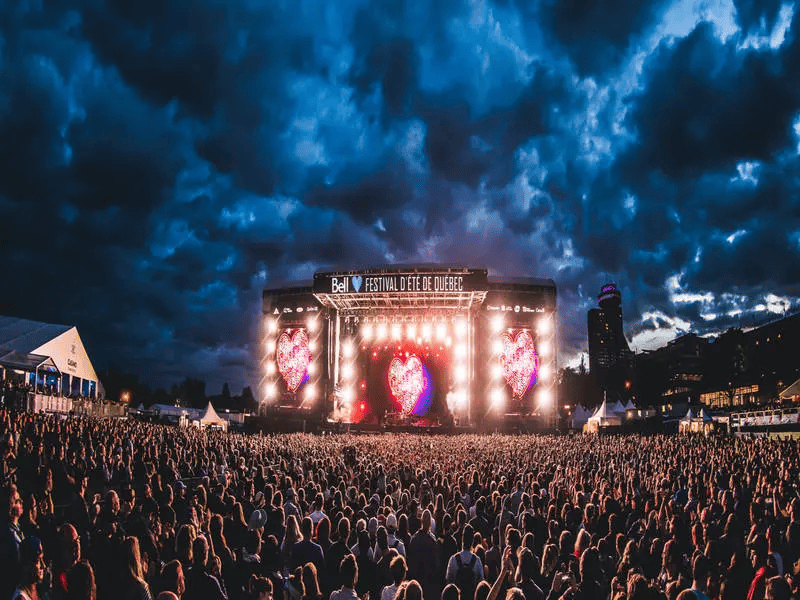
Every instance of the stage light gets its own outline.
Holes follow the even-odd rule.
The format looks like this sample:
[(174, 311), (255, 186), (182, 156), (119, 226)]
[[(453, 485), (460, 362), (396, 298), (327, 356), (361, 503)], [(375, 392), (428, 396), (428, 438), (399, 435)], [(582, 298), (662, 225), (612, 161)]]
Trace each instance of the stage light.
[(550, 404), (552, 400), (552, 393), (550, 389), (541, 389), (538, 395), (538, 400), (540, 405), (545, 406)]
[(275, 351), (276, 347), (276, 343), (275, 339), (270, 339), (265, 342), (265, 351), (269, 354), (273, 354)]
[(274, 399), (277, 394), (277, 386), (274, 384), (268, 385), (265, 391), (266, 397), (269, 399)]
[(313, 332), (316, 331), (318, 323), (316, 318), (314, 317), (309, 317), (306, 322), (307, 328), (309, 332)]
[(467, 378), (467, 369), (463, 364), (455, 365), (454, 372), (454, 377), (457, 382), (464, 382)]
[(317, 345), (316, 340), (312, 340), (308, 342), (308, 345), (309, 351), (313, 353), (317, 350)]
[(385, 338), (387, 334), (387, 325), (384, 323), (379, 323), (377, 326), (376, 332), (376, 336), (378, 340), (381, 340)]
[(341, 398), (344, 403), (349, 404), (354, 400), (355, 394), (353, 388), (348, 387), (341, 390)]
[(312, 400), (314, 399), (316, 395), (316, 391), (314, 386), (308, 385), (305, 390), (304, 396), (305, 395), (305, 400)]
[(422, 326), (422, 337), (427, 340), (431, 339), (432, 333), (432, 328), (430, 324), (425, 322)]
[(266, 374), (268, 375), (272, 375), (275, 373), (276, 367), (275, 362), (271, 360), (270, 360), (266, 363), (265, 370)]
[(468, 398), (465, 390), (459, 390), (454, 392), (454, 403), (457, 409), (463, 410), (466, 407)]
[(495, 379), (499, 379), (501, 378), (503, 373), (503, 369), (501, 364), (496, 363), (492, 366), (491, 370), (492, 376)]
[(549, 381), (551, 374), (550, 364), (541, 364), (538, 372), (538, 376), (541, 381)]
[(275, 318), (269, 318), (267, 321), (267, 329), (269, 333), (274, 333), (277, 331), (278, 327), (278, 320)]
[(370, 324), (364, 324), (362, 327), (362, 338), (365, 340), (371, 340), (374, 331), (372, 325)]
[(395, 324), (392, 324), (392, 339), (397, 340), (401, 339), (402, 335), (402, 328), (401, 324), (397, 323), (393, 323)]
[(505, 399), (505, 395), (502, 389), (496, 388), (492, 391), (491, 396), (492, 402), (492, 406), (498, 408), (502, 405)]
[(454, 350), (454, 354), (455, 358), (460, 359), (465, 359), (467, 355), (467, 346), (463, 343), (455, 346)]
[(452, 339), (449, 335), (445, 340), (445, 346), (450, 347), (452, 344)]
[(538, 351), (541, 356), (549, 356), (551, 348), (550, 345), (551, 344), (547, 341), (542, 341), (539, 345)]
[(551, 319), (548, 317), (543, 317), (539, 319), (538, 326), (538, 333), (542, 335), (550, 334), (551, 328)]
[(308, 364), (307, 368), (307, 372), (310, 376), (316, 373), (316, 365), (313, 361)]
[(342, 366), (342, 376), (344, 380), (349, 380), (353, 377), (354, 373), (354, 369), (352, 364), (348, 363)]
[(503, 329), (505, 320), (503, 314), (498, 314), (491, 320), (492, 329), (494, 333), (499, 333)]
[(495, 355), (501, 355), (503, 352), (503, 345), (502, 341), (498, 339), (494, 341), (493, 346), (493, 351)]
[(465, 319), (460, 318), (455, 321), (455, 332), (457, 337), (462, 338), (466, 336), (467, 330), (467, 325)]
[(407, 326), (407, 334), (408, 339), (412, 340), (416, 338), (417, 328), (415, 323), (409, 323)]
[(445, 338), (446, 334), (446, 327), (444, 323), (438, 323), (436, 327), (436, 331), (437, 339), (442, 340)]
[(350, 359), (354, 354), (355, 349), (353, 341), (348, 339), (349, 340), (345, 340), (342, 346), (342, 350), (344, 358)]

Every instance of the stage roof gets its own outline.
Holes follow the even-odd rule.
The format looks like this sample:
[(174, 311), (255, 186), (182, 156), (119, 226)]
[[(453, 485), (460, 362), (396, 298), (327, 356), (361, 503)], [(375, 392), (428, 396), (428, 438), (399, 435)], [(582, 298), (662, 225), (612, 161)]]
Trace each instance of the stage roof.
[(421, 310), (431, 311), (452, 310), (467, 310), (476, 304), (482, 303), (485, 298), (488, 285), (486, 269), (471, 269), (461, 266), (423, 265), (396, 265), (370, 269), (314, 273), (313, 293), (322, 305), (344, 311)]

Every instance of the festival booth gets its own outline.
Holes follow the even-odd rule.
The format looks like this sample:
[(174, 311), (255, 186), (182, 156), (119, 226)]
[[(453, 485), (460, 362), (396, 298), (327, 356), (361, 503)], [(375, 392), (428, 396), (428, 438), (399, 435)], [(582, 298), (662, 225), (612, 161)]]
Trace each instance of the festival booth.
[(201, 429), (206, 428), (220, 429), (227, 432), (228, 426), (228, 421), (220, 417), (219, 416), (213, 407), (210, 401), (206, 408), (200, 416), (201, 417), (192, 423)]
[(12, 379), (29, 386), (40, 393), (57, 397), (78, 396), (89, 398), (103, 398), (104, 391), (76, 327), (67, 325), (50, 324), (12, 317), (0, 316), (0, 364), (5, 379)]
[(705, 436), (714, 431), (715, 423), (712, 417), (703, 408), (696, 416), (690, 408), (684, 417), (679, 421), (679, 433), (703, 433)]
[[(590, 416), (583, 430), (590, 433), (597, 433), (601, 430), (606, 429), (619, 428), (622, 426), (623, 416), (619, 411), (622, 405), (615, 405), (609, 406), (605, 399), (601, 405), (591, 418)], [(613, 410), (615, 406), (617, 410)]]

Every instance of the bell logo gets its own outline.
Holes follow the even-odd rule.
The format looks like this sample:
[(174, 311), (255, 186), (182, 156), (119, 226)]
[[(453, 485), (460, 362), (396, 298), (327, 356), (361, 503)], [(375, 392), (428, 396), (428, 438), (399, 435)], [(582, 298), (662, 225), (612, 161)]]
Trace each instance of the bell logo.
[(332, 293), (348, 293), (348, 277), (341, 278), (331, 277), (331, 289)]

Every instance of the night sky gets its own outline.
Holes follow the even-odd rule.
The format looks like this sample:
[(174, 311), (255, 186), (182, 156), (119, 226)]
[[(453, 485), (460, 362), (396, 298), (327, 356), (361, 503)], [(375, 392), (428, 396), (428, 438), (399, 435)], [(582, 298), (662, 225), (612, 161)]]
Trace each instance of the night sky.
[(586, 314), (605, 280), (616, 281), (622, 290), (626, 332), (636, 350), (657, 347), (682, 332), (708, 333), (751, 324), (796, 308), (800, 296), (800, 8), (773, 0), (531, 0), (331, 1), (7, 0), (0, 2), (0, 314), (77, 326), (97, 368), (113, 365), (166, 389), (188, 375), (205, 379), (212, 394), (227, 380), (233, 393), (257, 382), (261, 290), (290, 281), (309, 281), (315, 269), (392, 263), (443, 262), (489, 268), (494, 275), (549, 277), (559, 285), (560, 365), (575, 364), (586, 349)]

